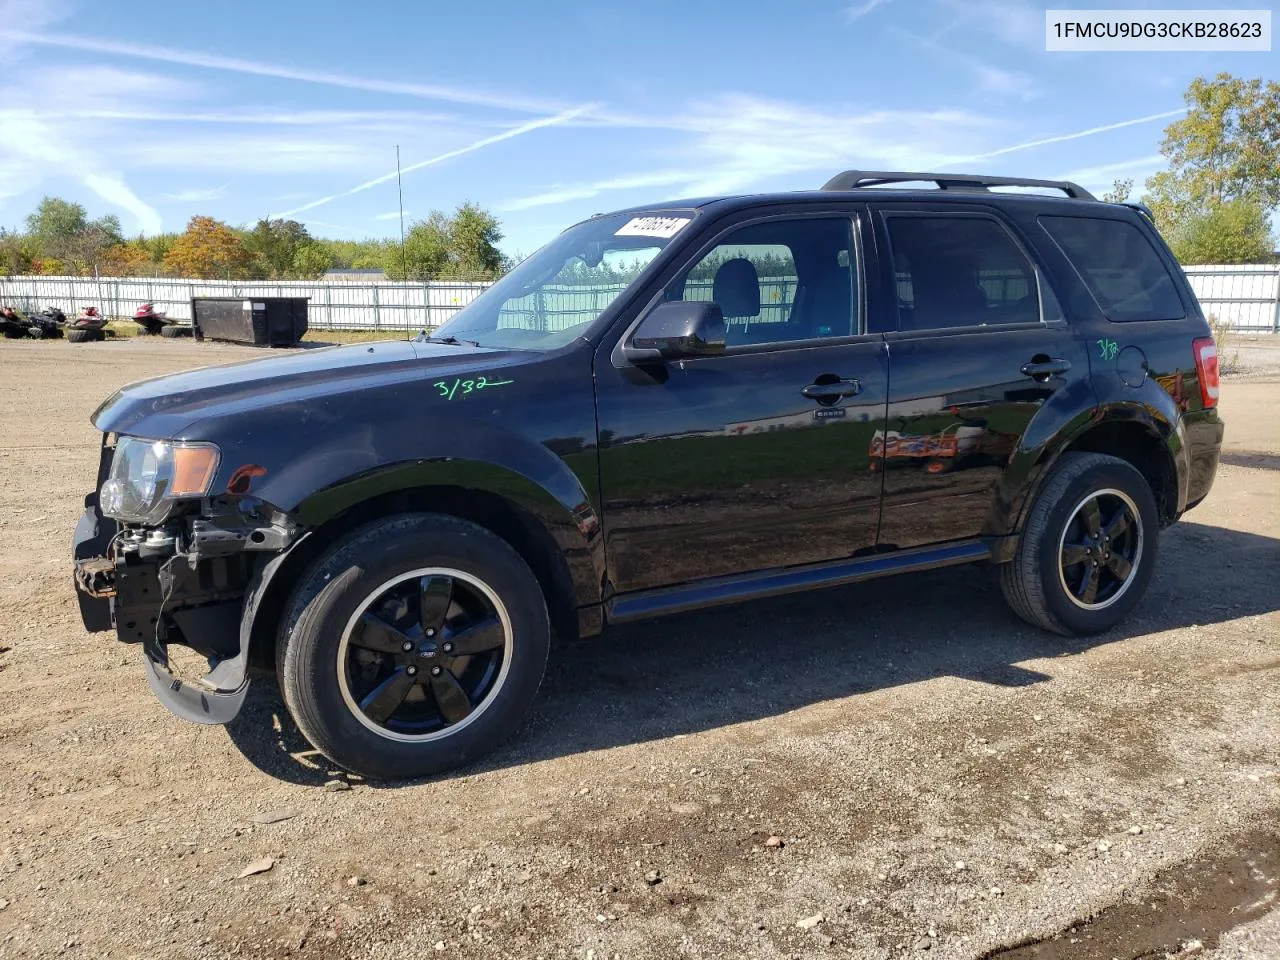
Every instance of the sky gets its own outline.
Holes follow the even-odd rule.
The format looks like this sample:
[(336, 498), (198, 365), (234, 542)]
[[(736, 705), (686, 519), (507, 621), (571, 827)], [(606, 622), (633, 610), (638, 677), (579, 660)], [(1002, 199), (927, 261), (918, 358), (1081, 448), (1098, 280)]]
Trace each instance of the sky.
[[(473, 200), (500, 217), (505, 253), (527, 254), (568, 225), (600, 211), (688, 196), (815, 188), (842, 169), (938, 170), (1071, 179), (1100, 192), (1119, 177), (1141, 182), (1162, 167), (1159, 144), (1163, 127), (1182, 113), (1184, 89), (1194, 77), (1223, 71), (1280, 80), (1280, 58), (1273, 53), (1049, 53), (1044, 50), (1044, 6), (1018, 0), (743, 0), (695, 3), (528, 2), (406, 3), (395, 0), (220, 0), (215, 4), (142, 0), (0, 0), (0, 227), (17, 228), (45, 194), (81, 202), (92, 216), (116, 213), (128, 234), (180, 231), (194, 214), (247, 225), (264, 216), (297, 218), (316, 235), (352, 239), (399, 235), (395, 147), (400, 148), (406, 221)], [(1162, 0), (1151, 7), (1214, 9), (1246, 4)]]

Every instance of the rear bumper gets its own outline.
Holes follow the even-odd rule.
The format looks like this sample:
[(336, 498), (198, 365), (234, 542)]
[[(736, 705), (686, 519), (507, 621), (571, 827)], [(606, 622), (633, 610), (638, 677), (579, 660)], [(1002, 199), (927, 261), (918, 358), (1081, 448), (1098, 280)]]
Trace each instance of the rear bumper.
[(1187, 488), (1186, 509), (1190, 509), (1205, 499), (1213, 484), (1219, 462), (1224, 431), (1224, 423), (1215, 416), (1211, 419), (1202, 419), (1186, 425), (1186, 434), (1189, 457), (1189, 471)]

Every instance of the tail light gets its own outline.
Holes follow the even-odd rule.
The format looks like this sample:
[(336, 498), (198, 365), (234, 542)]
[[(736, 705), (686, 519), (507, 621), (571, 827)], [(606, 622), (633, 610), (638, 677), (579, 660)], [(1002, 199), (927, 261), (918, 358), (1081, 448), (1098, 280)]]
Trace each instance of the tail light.
[(1216, 407), (1219, 397), (1220, 378), (1218, 352), (1212, 336), (1193, 340), (1193, 350), (1203, 408), (1208, 409)]

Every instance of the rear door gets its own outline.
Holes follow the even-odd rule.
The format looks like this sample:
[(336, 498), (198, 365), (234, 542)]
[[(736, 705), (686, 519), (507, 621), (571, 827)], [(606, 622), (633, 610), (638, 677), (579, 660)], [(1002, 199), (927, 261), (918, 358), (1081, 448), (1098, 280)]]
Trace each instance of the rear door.
[(1084, 342), (1071, 329), (1048, 282), (1007, 219), (994, 207), (953, 203), (907, 206), (887, 202), (873, 204), (883, 284), (896, 294), (896, 310), (891, 296), (889, 314), (881, 317), (889, 349), (890, 379), (886, 424), (881, 440), (884, 491), (880, 536), (880, 547), (906, 548), (975, 537), (984, 532), (989, 511), (995, 505), (1001, 476), (1013, 453), (1028, 441), (1033, 419), (1046, 403), (1073, 401), (1076, 392), (1089, 393), (1089, 359)]

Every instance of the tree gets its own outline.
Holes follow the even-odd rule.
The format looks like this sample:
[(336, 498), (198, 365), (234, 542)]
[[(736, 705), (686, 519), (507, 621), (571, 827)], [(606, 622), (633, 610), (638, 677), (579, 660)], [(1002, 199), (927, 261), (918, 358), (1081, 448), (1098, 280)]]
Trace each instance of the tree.
[(1187, 264), (1229, 264), (1265, 262), (1271, 259), (1275, 241), (1271, 235), (1266, 211), (1257, 199), (1239, 198), (1210, 204), (1205, 211), (1184, 216), (1169, 236), (1170, 247), (1180, 262)]
[(314, 241), (305, 226), (294, 220), (278, 220), (261, 219), (245, 237), (245, 248), (257, 261), (263, 275), (273, 280), (292, 276), (298, 249)]
[(427, 219), (412, 224), (404, 240), (404, 269), (402, 267), (399, 249), (390, 249), (386, 251), (387, 258), (383, 267), (389, 277), (394, 280), (428, 281), (440, 278), (445, 273), (449, 263), (450, 249), (448, 217), (438, 211), (433, 211)]
[(118, 217), (110, 215), (89, 221), (84, 206), (47, 195), (26, 221), (30, 240), (42, 257), (59, 261), (69, 273), (79, 274), (99, 270), (103, 253), (110, 247), (121, 242), (121, 227)]
[(1182, 221), (1203, 219), (1219, 204), (1240, 199), (1256, 201), (1266, 212), (1280, 204), (1280, 82), (1242, 79), (1223, 72), (1213, 79), (1196, 78), (1183, 96), (1188, 108), (1186, 116), (1168, 125), (1160, 148), (1170, 167), (1147, 180), (1148, 201), (1162, 230), (1172, 235), (1178, 231)]
[(299, 279), (315, 279), (320, 277), (333, 265), (332, 257), (322, 244), (314, 242), (309, 242), (300, 246), (296, 249), (290, 271), (291, 275)]
[(238, 279), (247, 276), (254, 257), (246, 250), (241, 236), (224, 223), (208, 216), (193, 216), (189, 222), (186, 231), (175, 239), (164, 260), (164, 265), (180, 276), (203, 279)]
[(1116, 179), (1113, 183), (1112, 189), (1103, 194), (1101, 200), (1105, 202), (1116, 203), (1123, 203), (1127, 201), (1131, 193), (1134, 184), (1132, 179)]
[(144, 243), (137, 240), (108, 247), (103, 253), (99, 269), (103, 275), (121, 277), (150, 273), (155, 267), (150, 251)]
[(11, 276), (32, 273), (36, 259), (35, 254), (28, 240), (20, 234), (0, 229), (0, 276)]
[(450, 216), (435, 210), (425, 219), (412, 224), (405, 238), (404, 251), (405, 269), (401, 267), (399, 249), (392, 243), (385, 249), (383, 267), (390, 278), (426, 281), (444, 278), (471, 280), (495, 279), (503, 271), (504, 259), (496, 244), (503, 238), (497, 218), (473, 203), (464, 203)]
[(448, 223), (447, 235), (452, 272), (458, 277), (468, 279), (494, 279), (502, 271), (503, 257), (497, 246), (503, 237), (498, 221), (493, 215), (474, 204), (466, 201), (457, 209)]
[(149, 237), (139, 236), (135, 242), (145, 246), (153, 263), (162, 264), (179, 235), (171, 233), (163, 233)]
[(27, 216), (26, 221), (28, 235), (37, 245), (40, 252), (53, 255), (49, 247), (66, 241), (87, 228), (87, 213), (82, 205), (54, 197), (44, 196), (34, 212)]

